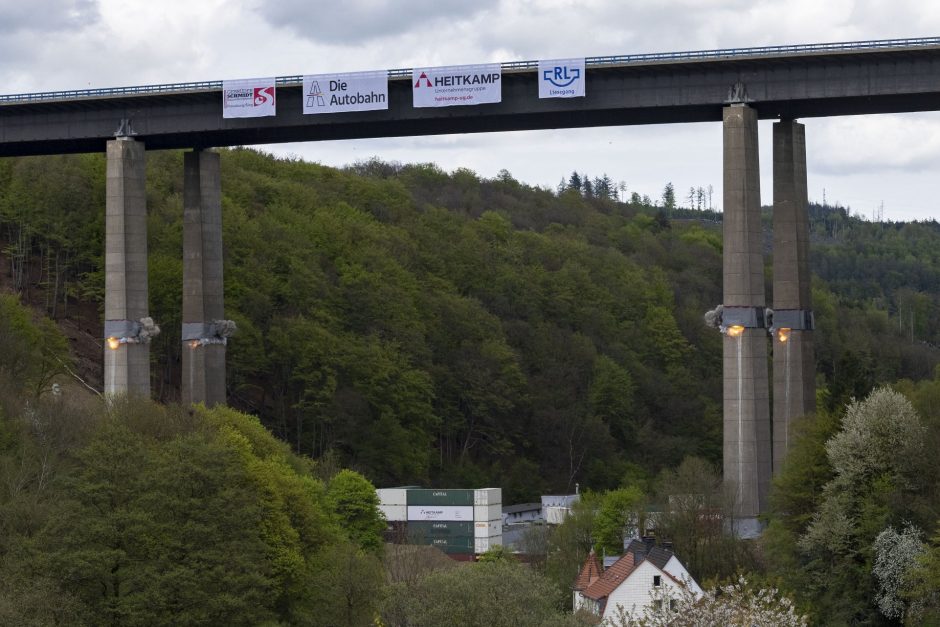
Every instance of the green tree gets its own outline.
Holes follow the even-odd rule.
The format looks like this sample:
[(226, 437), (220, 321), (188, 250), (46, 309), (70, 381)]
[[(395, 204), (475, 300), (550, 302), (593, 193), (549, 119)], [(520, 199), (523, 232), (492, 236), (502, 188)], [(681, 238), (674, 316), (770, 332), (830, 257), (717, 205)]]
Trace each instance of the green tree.
[(630, 447), (636, 442), (637, 430), (635, 411), (635, 385), (629, 372), (609, 357), (600, 355), (595, 362), (594, 375), (589, 394), (592, 412), (608, 425), (611, 432), (623, 446)]
[(724, 526), (726, 520), (731, 520), (733, 515), (733, 501), (728, 498), (720, 475), (712, 464), (700, 458), (688, 457), (676, 468), (662, 471), (656, 482), (656, 497), (659, 513), (656, 520), (656, 536), (672, 543), (674, 549), (693, 576), (700, 581), (709, 578), (726, 578), (753, 565), (746, 543), (727, 533)]
[(497, 545), (479, 555), (478, 562), (485, 563), (489, 563), (505, 561), (510, 561), (514, 559), (512, 553), (502, 545)]
[(342, 542), (324, 548), (318, 555), (316, 572), (311, 581), (312, 585), (307, 592), (313, 599), (314, 610), (303, 623), (326, 627), (354, 627), (373, 624), (383, 593), (384, 578), (381, 563), (373, 553), (361, 551), (354, 543)]
[[(768, 528), (764, 532), (762, 544), (767, 555), (770, 571), (780, 573), (787, 588), (793, 592), (808, 590), (818, 573), (804, 567), (803, 558), (797, 548), (797, 542), (813, 519), (825, 485), (833, 478), (833, 470), (826, 454), (826, 442), (840, 429), (840, 416), (822, 409), (815, 414), (800, 418), (794, 425), (790, 448), (781, 470), (774, 478), (770, 498), (770, 511)], [(809, 607), (809, 601), (799, 598), (803, 607)]]
[(603, 493), (600, 498), (600, 505), (595, 516), (593, 527), (593, 535), (595, 543), (595, 553), (602, 554), (617, 555), (623, 553), (624, 543), (624, 538), (644, 527), (645, 508), (646, 498), (642, 491), (635, 486), (631, 486)]
[[(187, 412), (178, 407), (164, 408), (148, 402), (118, 399), (106, 405), (95, 402), (90, 413), (75, 411), (63, 399), (49, 399), (29, 408), (28, 429), (11, 430), (9, 419), (0, 416), (0, 476), (13, 481), (17, 491), (0, 491), (0, 524), (6, 533), (0, 545), (0, 573), (5, 581), (30, 583), (0, 585), (0, 617), (27, 607), (34, 616), (72, 624), (150, 625), (172, 624), (338, 624), (320, 621), (324, 615), (337, 616), (338, 606), (327, 608), (310, 595), (311, 589), (335, 589), (344, 572), (351, 576), (355, 568), (324, 553), (327, 548), (348, 543), (322, 484), (312, 476), (313, 463), (293, 455), (252, 417), (224, 408)], [(359, 580), (379, 571), (377, 559), (353, 550)], [(328, 580), (324, 564), (335, 566)], [(375, 599), (374, 589), (362, 595)]]
[(556, 626), (580, 624), (574, 618), (555, 607), (552, 600), (559, 596), (559, 591), (541, 576), (522, 565), (509, 561), (499, 560), (494, 562), (473, 564), (460, 568), (432, 574), (415, 586), (408, 589), (392, 586), (383, 609), (383, 620), (387, 625), (419, 627), (443, 625), (493, 627), (524, 625), (541, 625)]
[(940, 531), (932, 539), (930, 545), (923, 554), (918, 557), (912, 568), (908, 571), (904, 581), (906, 588), (900, 594), (909, 605), (906, 621), (908, 625), (928, 625), (940, 623)]
[[(886, 388), (879, 388), (864, 401), (855, 401), (848, 406), (841, 430), (826, 443), (826, 452), (835, 474), (823, 490), (823, 498), (816, 515), (800, 541), (805, 550), (825, 550), (835, 554), (859, 545), (858, 540), (885, 527), (890, 510), (887, 501), (895, 491), (901, 492), (913, 489), (918, 483), (917, 471), (922, 452), (925, 429), (911, 402), (898, 393)], [(869, 545), (874, 538), (873, 534), (866, 540)]]
[(572, 171), (572, 172), (568, 180), (568, 189), (572, 189), (576, 190), (580, 195), (582, 186), (582, 177), (576, 171)]
[(667, 214), (676, 208), (676, 201), (675, 190), (672, 182), (668, 182), (664, 188), (662, 195), (663, 208), (667, 211)]
[(55, 376), (63, 372), (69, 361), (67, 343), (65, 338), (53, 322), (44, 317), (34, 322), (28, 309), (20, 304), (16, 296), (0, 294), (0, 376), (22, 391), (28, 390), (32, 396), (37, 397), (48, 388)]
[(109, 421), (80, 455), (81, 467), (70, 487), (75, 503), (52, 522), (44, 536), (51, 571), (59, 573), (62, 582), (85, 602), (98, 622), (110, 624), (256, 624), (277, 616), (269, 602), (273, 584), (261, 530), (263, 521), (257, 498), (237, 450), (197, 432), (158, 446), (116, 421)]
[(373, 485), (360, 474), (348, 469), (344, 469), (330, 479), (327, 489), (327, 497), (333, 509), (337, 514), (347, 535), (360, 549), (375, 554), (381, 551), (383, 544), (382, 534), (386, 527), (382, 513), (378, 509), (379, 499)]
[[(772, 523), (769, 538), (770, 556), (788, 588), (800, 592), (801, 600), (824, 625), (881, 620), (881, 615), (876, 604), (874, 543), (877, 536), (887, 527), (911, 519), (916, 501), (912, 496), (919, 492), (928, 473), (924, 451), (926, 428), (910, 402), (900, 394), (887, 388), (878, 388), (866, 399), (849, 403), (839, 429), (824, 443), (829, 470), (818, 465), (812, 470), (799, 471), (793, 467), (802, 457), (788, 461), (777, 489), (793, 485), (792, 480), (802, 472), (810, 486), (799, 485), (795, 496), (774, 496), (775, 507), (792, 507), (793, 514), (785, 513)], [(822, 416), (809, 431), (816, 438), (807, 448), (800, 439), (794, 452), (801, 455), (818, 446), (819, 437), (830, 428)], [(819, 481), (829, 473), (830, 477), (819, 491)], [(810, 515), (807, 511), (813, 501), (812, 494), (818, 494)]]
[(565, 592), (556, 597), (555, 602), (560, 609), (568, 607), (571, 599), (568, 593), (585, 559), (593, 547), (594, 524), (595, 516), (599, 501), (599, 496), (592, 493), (582, 493), (580, 500), (572, 504), (571, 511), (561, 524), (556, 526), (548, 537), (545, 576), (557, 589)]

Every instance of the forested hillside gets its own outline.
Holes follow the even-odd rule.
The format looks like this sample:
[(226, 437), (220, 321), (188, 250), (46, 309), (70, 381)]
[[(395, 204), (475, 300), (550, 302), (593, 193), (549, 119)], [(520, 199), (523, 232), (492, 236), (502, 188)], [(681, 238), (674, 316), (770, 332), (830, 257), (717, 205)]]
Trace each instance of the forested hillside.
[[(339, 170), (244, 150), (222, 150), (226, 312), (240, 327), (227, 352), (231, 404), (256, 415), (297, 452), (359, 470), (378, 484), (502, 485), (506, 502), (526, 500), (544, 491), (616, 488), (624, 478), (676, 466), (689, 454), (721, 462), (721, 337), (702, 323), (702, 314), (721, 301), (721, 215), (675, 207), (671, 198), (655, 207), (634, 194), (630, 203), (616, 200), (616, 190), (599, 178), (590, 188), (549, 190), (528, 187), (506, 174), (484, 181), (468, 170), (445, 173), (432, 165), (398, 165), (374, 161)], [(930, 378), (940, 357), (940, 227), (935, 223), (870, 225), (839, 208), (814, 207), (812, 228), (821, 402), (831, 410), (867, 393), (876, 382)], [(70, 328), (81, 375), (94, 385), (100, 350), (88, 342), (101, 326), (93, 313), (103, 297), (104, 161), (100, 155), (0, 160), (0, 216), (4, 285)], [(179, 152), (148, 152), (151, 314), (164, 330), (152, 347), (155, 394), (163, 401), (179, 398), (182, 156)]]

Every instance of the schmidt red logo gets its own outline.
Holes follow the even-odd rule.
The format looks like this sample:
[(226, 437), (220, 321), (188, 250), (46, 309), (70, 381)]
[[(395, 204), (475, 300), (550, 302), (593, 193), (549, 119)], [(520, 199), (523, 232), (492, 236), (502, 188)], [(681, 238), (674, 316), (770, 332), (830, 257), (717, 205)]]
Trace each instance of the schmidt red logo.
[(275, 98), (274, 87), (267, 87), (263, 88), (254, 88), (253, 93), (254, 106), (261, 106), (269, 103), (273, 103)]
[(421, 81), (424, 80), (426, 84), (425, 87), (432, 87), (432, 84), (425, 72), (421, 72), (419, 76), (414, 85), (415, 89), (421, 86)]

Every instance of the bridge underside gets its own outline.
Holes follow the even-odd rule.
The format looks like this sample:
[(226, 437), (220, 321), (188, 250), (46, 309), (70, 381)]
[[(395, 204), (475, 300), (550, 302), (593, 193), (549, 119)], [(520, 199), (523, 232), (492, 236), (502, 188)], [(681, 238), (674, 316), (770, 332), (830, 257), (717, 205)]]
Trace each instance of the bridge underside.
[(308, 141), (588, 127), (722, 121), (722, 109), (732, 102), (746, 102), (756, 111), (758, 119), (784, 119), (940, 110), (940, 46), (914, 49), (799, 55), (767, 58), (711, 60), (589, 67), (585, 98), (538, 99), (535, 71), (503, 72), (502, 102), (469, 107), (413, 108), (411, 79), (389, 80), (389, 110), (321, 115), (303, 115), (300, 84), (279, 86), (277, 116), (263, 118), (223, 119), (220, 90), (213, 90), (2, 104), (0, 108), (0, 156), (100, 152), (126, 120), (149, 149), (182, 149)]

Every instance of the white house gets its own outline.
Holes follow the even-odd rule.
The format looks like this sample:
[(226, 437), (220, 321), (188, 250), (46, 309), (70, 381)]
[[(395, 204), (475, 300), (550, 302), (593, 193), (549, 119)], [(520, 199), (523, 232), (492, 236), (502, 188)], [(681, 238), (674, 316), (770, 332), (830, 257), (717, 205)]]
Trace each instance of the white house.
[(596, 615), (599, 622), (617, 616), (619, 605), (626, 612), (641, 613), (646, 605), (668, 602), (679, 597), (683, 588), (688, 584), (696, 596), (703, 594), (701, 589), (678, 559), (671, 551), (658, 547), (651, 547), (638, 540), (629, 544), (624, 555), (608, 568), (599, 573), (601, 566), (593, 552), (588, 556), (574, 585), (573, 611), (584, 609)]

